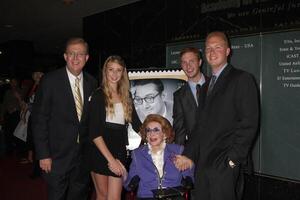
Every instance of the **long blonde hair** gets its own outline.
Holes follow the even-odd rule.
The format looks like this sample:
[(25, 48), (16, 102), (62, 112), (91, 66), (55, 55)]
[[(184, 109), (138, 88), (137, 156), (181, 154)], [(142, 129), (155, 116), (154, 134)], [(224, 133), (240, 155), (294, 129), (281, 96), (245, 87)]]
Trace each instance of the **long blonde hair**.
[(119, 56), (117, 55), (112, 55), (107, 58), (103, 66), (102, 73), (102, 85), (105, 96), (106, 110), (106, 112), (113, 115), (115, 114), (114, 110), (114, 106), (112, 100), (112, 93), (107, 80), (107, 68), (110, 63), (116, 63), (123, 67), (123, 70), (121, 78), (118, 82), (117, 89), (118, 95), (120, 96), (124, 111), (124, 117), (126, 122), (131, 122), (132, 120), (132, 100), (129, 92), (130, 86), (129, 80), (124, 60)]

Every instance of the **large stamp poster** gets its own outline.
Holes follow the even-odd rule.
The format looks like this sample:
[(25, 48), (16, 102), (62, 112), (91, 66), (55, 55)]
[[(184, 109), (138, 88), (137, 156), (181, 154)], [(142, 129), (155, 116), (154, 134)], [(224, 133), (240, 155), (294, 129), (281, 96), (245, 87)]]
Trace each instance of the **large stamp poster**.
[[(159, 114), (169, 120), (172, 125), (173, 121), (173, 93), (185, 83), (187, 78), (182, 70), (152, 69), (153, 70), (135, 70), (127, 72), (129, 76), (131, 87), (131, 92), (134, 105), (141, 122), (150, 114)], [(133, 149), (137, 147), (140, 143), (140, 139), (138, 135), (129, 126), (129, 144), (128, 149)]]

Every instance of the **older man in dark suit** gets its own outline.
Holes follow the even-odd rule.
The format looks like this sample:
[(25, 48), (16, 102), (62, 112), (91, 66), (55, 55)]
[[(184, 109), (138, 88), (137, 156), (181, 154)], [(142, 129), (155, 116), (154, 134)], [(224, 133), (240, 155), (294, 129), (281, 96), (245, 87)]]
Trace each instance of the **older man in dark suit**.
[(199, 51), (197, 48), (189, 47), (182, 50), (180, 54), (181, 66), (188, 79), (187, 83), (186, 83), (179, 89), (174, 93), (173, 118), (173, 125), (175, 133), (175, 143), (185, 145), (186, 141), (191, 137), (192, 131), (197, 121), (197, 113), (201, 108), (204, 104), (205, 92), (206, 88), (205, 82), (207, 82), (208, 78), (202, 74), (200, 70), (202, 62), (201, 56)]
[(57, 70), (48, 74), (43, 77), (36, 95), (33, 107), (32, 120), (33, 136), (36, 149), (36, 156), (39, 160), (40, 166), (43, 171), (43, 176), (47, 183), (48, 189), (48, 199), (52, 200), (75, 199), (81, 200), (86, 199), (89, 180), (89, 173), (86, 167), (86, 149), (88, 141), (87, 128), (85, 124), (87, 107), (89, 97), (96, 86), (96, 80), (88, 74), (82, 71), (89, 57), (88, 52), (88, 44), (81, 38), (72, 38), (67, 42), (64, 57), (66, 63), (66, 67)]
[(193, 134), (192, 138), (186, 146), (184, 156), (177, 156), (176, 164), (178, 168), (183, 169), (192, 165), (192, 160), (196, 166), (195, 188), (196, 192), (196, 199), (215, 200), (236, 200), (242, 197), (243, 173), (241, 169), (247, 166), (249, 152), (258, 129), (259, 109), (259, 104), (258, 91), (253, 76), (246, 72), (235, 68), (227, 62), (231, 49), (227, 37), (223, 32), (212, 32), (206, 37), (205, 48), (206, 59), (212, 70), (212, 74), (207, 93), (204, 108), (200, 114), (196, 129), (194, 130), (199, 134)]

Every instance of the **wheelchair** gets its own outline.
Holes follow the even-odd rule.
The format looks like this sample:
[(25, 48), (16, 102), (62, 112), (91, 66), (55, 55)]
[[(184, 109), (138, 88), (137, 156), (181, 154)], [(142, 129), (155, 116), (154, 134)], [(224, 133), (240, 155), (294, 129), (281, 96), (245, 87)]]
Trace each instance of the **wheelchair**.
[[(176, 187), (165, 188), (161, 188), (152, 190), (153, 196), (153, 198), (145, 198), (145, 200), (151, 199), (156, 200), (189, 200), (190, 196), (190, 190), (193, 189), (193, 182), (191, 177), (184, 177), (186, 178), (182, 178), (181, 185)], [(136, 198), (136, 193), (139, 183), (140, 179), (136, 174), (131, 180), (128, 186), (130, 194), (129, 195), (129, 200), (144, 199), (142, 198)]]

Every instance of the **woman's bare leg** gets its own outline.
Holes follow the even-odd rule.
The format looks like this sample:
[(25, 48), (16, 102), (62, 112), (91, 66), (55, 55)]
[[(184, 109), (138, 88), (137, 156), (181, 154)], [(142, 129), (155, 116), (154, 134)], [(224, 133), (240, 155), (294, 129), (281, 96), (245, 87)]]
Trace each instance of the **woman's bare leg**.
[(108, 179), (108, 200), (121, 200), (122, 184), (122, 178), (120, 178), (109, 176)]
[(91, 176), (95, 187), (96, 195), (96, 200), (107, 200), (108, 194), (108, 183), (109, 177), (104, 175), (99, 174), (92, 172), (91, 171)]

